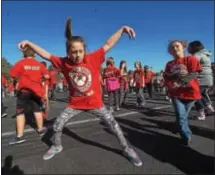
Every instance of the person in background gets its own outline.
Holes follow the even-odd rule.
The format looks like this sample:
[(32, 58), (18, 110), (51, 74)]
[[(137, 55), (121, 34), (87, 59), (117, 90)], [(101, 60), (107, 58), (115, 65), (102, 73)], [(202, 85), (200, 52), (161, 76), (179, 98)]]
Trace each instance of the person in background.
[(137, 98), (136, 106), (139, 107), (139, 106), (141, 107), (145, 106), (145, 99), (143, 91), (144, 86), (145, 88), (145, 83), (144, 72), (142, 68), (141, 62), (137, 61), (134, 64), (135, 70), (133, 75), (134, 77), (133, 85), (131, 86), (134, 86), (134, 83), (136, 87), (135, 90)]
[[(49, 106), (49, 94), (48, 96), (49, 92), (49, 87), (50, 79), (51, 78), (47, 79), (43, 77), (42, 76), (41, 85), (42, 83), (43, 93), (44, 93), (43, 96), (42, 100), (43, 108), (43, 117), (45, 120), (48, 116)], [(46, 69), (47, 69), (47, 63), (44, 61), (40, 62), (43, 64)], [(47, 70), (46, 70), (47, 72), (49, 71)]]
[(152, 80), (152, 84), (154, 88), (155, 91), (159, 93), (163, 92), (162, 91), (161, 83), (163, 80), (163, 78), (160, 73), (156, 73)]
[(129, 88), (128, 77), (128, 73), (126, 65), (126, 60), (125, 62), (124, 60), (120, 62), (120, 97), (119, 101), (120, 105), (121, 106), (125, 105), (127, 101), (128, 92)]
[(129, 93), (133, 93), (136, 85), (134, 82), (134, 78), (133, 71), (131, 70), (129, 70), (128, 75), (129, 89)]
[(69, 92), (68, 89), (69, 91), (68, 87), (68, 83), (65, 77), (66, 76), (62, 76), (62, 81), (63, 87), (64, 97), (67, 98), (68, 98), (69, 94), (67, 93)]
[(23, 52), (23, 59), (22, 59), (15, 64), (11, 69), (9, 73), (12, 78), (14, 79), (18, 79), (18, 85), (17, 90), (19, 91), (17, 95), (16, 110), (16, 137), (10, 141), (9, 140), (9, 145), (18, 144), (25, 142), (24, 136), (25, 118), (27, 113), (32, 112), (34, 115), (36, 120), (37, 128), (37, 133), (41, 136), (45, 134), (46, 130), (43, 126), (42, 104), (42, 100), (44, 93), (41, 83), (41, 79), (44, 78), (48, 79), (49, 77), (47, 69), (40, 62), (35, 59), (35, 53), (31, 48), (27, 46), (22, 52)]
[(145, 85), (145, 89), (146, 87), (149, 95), (149, 98), (153, 99), (152, 84), (152, 80), (154, 76), (154, 73), (152, 72), (150, 67), (146, 65), (145, 67), (144, 65), (144, 71)]
[(5, 97), (5, 89), (7, 85), (7, 82), (5, 77), (2, 73), (1, 76), (1, 117), (3, 118), (7, 117), (6, 108), (3, 102), (3, 98)]
[(203, 44), (199, 41), (193, 41), (189, 43), (188, 48), (188, 52), (192, 55), (196, 57), (199, 61), (202, 68), (202, 72), (200, 72), (198, 76), (199, 82), (202, 98), (195, 103), (196, 108), (199, 113), (199, 116), (196, 118), (199, 120), (205, 120), (205, 109), (209, 110), (210, 113), (214, 113), (215, 111), (211, 103), (210, 97), (209, 97), (208, 93), (209, 87), (210, 89), (213, 85), (213, 72), (211, 68), (211, 61), (210, 57), (212, 54), (212, 53), (205, 49)]
[(50, 77), (50, 87), (51, 91), (50, 92), (50, 99), (52, 100), (56, 100), (56, 95), (57, 83), (57, 79), (58, 71), (57, 70), (53, 68), (53, 67), (52, 65), (49, 71)]
[(109, 108), (111, 112), (114, 112), (113, 104), (113, 100), (114, 98), (116, 112), (120, 110), (119, 105), (120, 107), (119, 100), (119, 79), (120, 73), (119, 69), (114, 66), (114, 59), (111, 57), (109, 57), (106, 61), (106, 66), (107, 66), (104, 70), (103, 74), (106, 87), (107, 92), (108, 94)]
[(194, 105), (196, 101), (201, 99), (201, 95), (198, 80), (197, 78), (198, 74), (202, 69), (200, 64), (198, 60), (193, 56), (185, 56), (186, 42), (179, 40), (174, 40), (169, 42), (168, 49), (169, 53), (173, 56), (174, 59), (168, 62), (166, 66), (164, 74), (165, 82), (168, 88), (168, 95), (171, 97), (176, 116), (176, 122), (178, 126), (181, 137), (181, 141), (182, 145), (186, 146), (190, 146), (191, 136), (191, 131), (188, 124), (188, 117), (191, 109)]
[(14, 97), (15, 95), (14, 91), (15, 89), (14, 85), (13, 80), (11, 77), (8, 81), (8, 93), (10, 97)]

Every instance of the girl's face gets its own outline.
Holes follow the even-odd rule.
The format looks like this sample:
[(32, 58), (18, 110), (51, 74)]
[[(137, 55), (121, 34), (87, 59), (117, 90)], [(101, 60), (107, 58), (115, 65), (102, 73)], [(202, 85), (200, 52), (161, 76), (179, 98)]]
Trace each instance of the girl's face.
[(126, 67), (126, 63), (124, 63), (126, 62), (122, 63), (122, 67), (125, 68)]
[(184, 53), (185, 49), (182, 43), (175, 41), (177, 42), (173, 42), (170, 46), (169, 51), (171, 55), (173, 55), (174, 58), (180, 58), (184, 57)]
[(68, 56), (73, 62), (77, 64), (82, 63), (85, 55), (85, 49), (83, 43), (76, 41), (78, 42), (73, 42), (71, 45), (71, 47), (69, 51)]

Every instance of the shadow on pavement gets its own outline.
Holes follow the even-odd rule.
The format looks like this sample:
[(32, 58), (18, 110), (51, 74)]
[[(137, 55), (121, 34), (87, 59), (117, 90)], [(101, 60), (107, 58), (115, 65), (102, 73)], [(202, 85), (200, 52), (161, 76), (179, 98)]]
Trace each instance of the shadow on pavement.
[(162, 162), (168, 163), (174, 166), (179, 169), (183, 172), (187, 174), (214, 174), (214, 157), (210, 156), (204, 155), (188, 147), (184, 147), (180, 145), (180, 139), (170, 136), (154, 131), (147, 129), (142, 125), (133, 121), (127, 120), (121, 118), (117, 120), (122, 124), (121, 126), (123, 130), (126, 134), (126, 136), (131, 144), (140, 149), (154, 158)]
[[(104, 150), (113, 152), (122, 156), (122, 151), (117, 149), (106, 146), (101, 144), (97, 142), (86, 139), (79, 136), (78, 135), (67, 128), (65, 127), (63, 130), (63, 134), (65, 134), (70, 137), (71, 137), (76, 140), (82, 143), (86, 144), (100, 148), (104, 149)], [(46, 145), (50, 147), (52, 144), (51, 137), (52, 139), (53, 134), (53, 130), (49, 129), (46, 133), (42, 139), (42, 140)]]
[[(214, 140), (215, 136), (214, 130), (212, 129), (202, 127), (193, 125), (189, 125), (191, 130), (193, 134), (204, 137)], [(176, 131), (177, 129), (176, 124), (173, 122), (168, 122), (157, 120), (146, 118), (148, 119), (144, 118), (142, 118), (140, 119), (146, 121), (156, 124), (158, 128), (167, 130), (174, 133), (178, 133)]]
[(2, 175), (24, 175), (24, 171), (23, 171), (18, 167), (20, 166), (14, 165), (16, 166), (12, 166), (13, 158), (12, 156), (7, 156), (4, 161), (4, 165), (2, 167)]
[(174, 112), (172, 111), (170, 111), (162, 109), (157, 109), (159, 110), (149, 108), (147, 107), (138, 107), (133, 104), (131, 105), (126, 104), (122, 107), (128, 110), (138, 110), (138, 112), (148, 116), (151, 117), (155, 117), (160, 116), (158, 117), (167, 116), (175, 116)]

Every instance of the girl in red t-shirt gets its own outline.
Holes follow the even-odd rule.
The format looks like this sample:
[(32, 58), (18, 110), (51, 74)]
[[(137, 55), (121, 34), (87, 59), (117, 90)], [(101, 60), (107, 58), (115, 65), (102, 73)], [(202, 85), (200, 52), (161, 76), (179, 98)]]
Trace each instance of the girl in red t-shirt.
[[(108, 94), (109, 106), (110, 111), (112, 112), (114, 111), (113, 106), (113, 97), (114, 99), (117, 112), (119, 109), (119, 79), (120, 73), (119, 69), (114, 66), (114, 61), (112, 57), (111, 57), (107, 59), (106, 63), (107, 67), (104, 70), (104, 71), (103, 75), (106, 87), (106, 90)], [(113, 88), (110, 87), (112, 86)]]
[(69, 18), (67, 21), (65, 33), (67, 41), (66, 42), (66, 46), (67, 56), (63, 58), (55, 56), (49, 53), (43, 49), (29, 41), (23, 41), (19, 43), (19, 47), (21, 50), (28, 46), (33, 49), (36, 53), (46, 60), (50, 60), (55, 67), (63, 73), (69, 84), (70, 94), (70, 98), (68, 106), (57, 118), (55, 122), (53, 127), (54, 133), (53, 145), (51, 147), (43, 157), (44, 161), (50, 159), (58, 153), (62, 151), (63, 149), (61, 142), (61, 137), (63, 128), (68, 121), (75, 116), (83, 111), (86, 112), (92, 113), (105, 120), (109, 127), (117, 137), (123, 150), (124, 155), (136, 166), (141, 166), (142, 162), (138, 156), (132, 148), (128, 144), (125, 138), (119, 125), (115, 119), (110, 111), (106, 109), (102, 100), (102, 95), (100, 85), (100, 78), (99, 80), (100, 70), (101, 66), (105, 59), (105, 53), (111, 49), (121, 37), (124, 34), (128, 34), (132, 38), (134, 38), (135, 34), (134, 30), (128, 26), (124, 26), (119, 29), (116, 33), (111, 36), (108, 40), (101, 48), (96, 51), (92, 53), (86, 53), (86, 46), (85, 42), (83, 38), (79, 36), (73, 36), (71, 33), (71, 21)]
[(134, 65), (135, 68), (134, 75), (133, 74), (134, 78), (133, 84), (137, 85), (136, 86), (135, 90), (137, 98), (137, 101), (136, 106), (145, 106), (145, 99), (143, 91), (143, 89), (145, 86), (144, 72), (142, 68), (142, 66), (140, 62), (135, 62)]
[(120, 62), (120, 106), (124, 105), (127, 101), (128, 92), (129, 88), (128, 79), (128, 73), (126, 65), (126, 60), (125, 62), (124, 60)]
[(199, 61), (195, 57), (191, 56), (185, 56), (185, 52), (186, 44), (184, 41), (175, 40), (170, 42), (168, 48), (169, 52), (174, 58), (174, 60), (168, 62), (166, 66), (164, 74), (165, 82), (168, 88), (168, 95), (172, 98), (172, 102), (175, 110), (176, 116), (176, 122), (180, 129), (181, 140), (183, 145), (188, 146), (191, 140), (191, 133), (190, 129), (188, 125), (188, 117), (189, 113), (195, 102), (197, 100), (201, 99), (201, 95), (197, 77), (199, 72), (201, 71), (201, 67)]

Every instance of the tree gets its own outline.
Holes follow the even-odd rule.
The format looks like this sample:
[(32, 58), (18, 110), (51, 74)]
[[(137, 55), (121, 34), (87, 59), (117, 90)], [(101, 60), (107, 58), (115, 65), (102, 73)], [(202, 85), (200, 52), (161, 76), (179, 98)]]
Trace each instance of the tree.
[(7, 61), (8, 60), (4, 57), (2, 57), (1, 66), (1, 71), (4, 76), (5, 74), (5, 76), (8, 80), (9, 76), (9, 72), (10, 70), (13, 65)]

